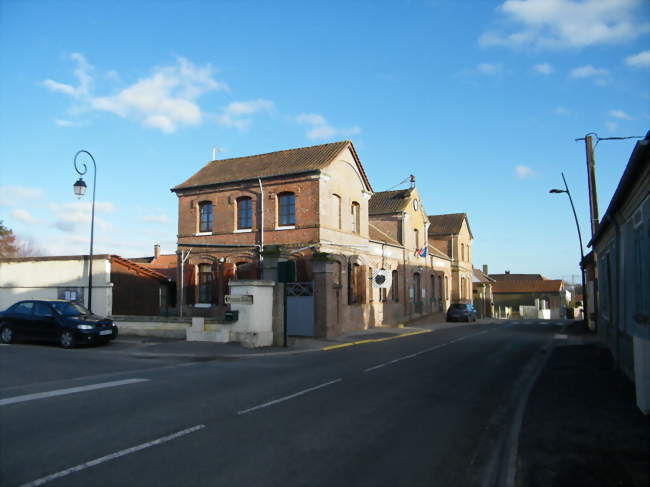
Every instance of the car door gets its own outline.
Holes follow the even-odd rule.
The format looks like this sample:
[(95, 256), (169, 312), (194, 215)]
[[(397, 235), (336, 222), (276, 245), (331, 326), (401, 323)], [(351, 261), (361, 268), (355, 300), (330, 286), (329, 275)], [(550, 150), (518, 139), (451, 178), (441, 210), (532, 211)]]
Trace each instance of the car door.
[(42, 302), (35, 302), (33, 316), (33, 331), (35, 335), (34, 338), (53, 341), (52, 340), (57, 340), (59, 332), (57, 322), (55, 318), (55, 314), (52, 308), (48, 303)]
[(32, 319), (34, 303), (31, 301), (23, 301), (25, 302), (20, 302), (13, 306), (9, 316), (7, 317), (11, 324), (15, 334), (18, 335), (28, 337), (30, 336), (31, 328), (30, 323)]

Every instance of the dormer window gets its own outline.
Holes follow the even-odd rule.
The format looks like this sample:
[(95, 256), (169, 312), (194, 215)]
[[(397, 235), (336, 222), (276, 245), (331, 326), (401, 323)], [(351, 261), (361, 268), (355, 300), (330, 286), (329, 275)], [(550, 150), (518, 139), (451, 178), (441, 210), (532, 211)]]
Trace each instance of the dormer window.
[(213, 206), (211, 202), (207, 201), (199, 203), (199, 233), (207, 233), (212, 232), (213, 226)]
[(249, 197), (241, 197), (237, 199), (237, 230), (246, 229), (252, 229), (252, 199)]
[(283, 192), (278, 195), (278, 216), (279, 226), (295, 226), (295, 194), (291, 192)]

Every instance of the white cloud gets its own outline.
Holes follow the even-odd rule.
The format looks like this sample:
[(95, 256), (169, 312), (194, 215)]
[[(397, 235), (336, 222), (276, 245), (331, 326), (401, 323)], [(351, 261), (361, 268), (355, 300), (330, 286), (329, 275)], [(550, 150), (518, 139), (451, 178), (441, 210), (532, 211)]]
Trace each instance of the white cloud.
[(529, 167), (524, 165), (517, 165), (515, 168), (515, 173), (518, 179), (526, 179), (531, 177), (535, 174), (533, 170)]
[(548, 63), (543, 63), (533, 66), (533, 69), (536, 73), (544, 75), (549, 75), (553, 73), (554, 71), (553, 66)]
[(78, 83), (77, 87), (67, 84), (61, 83), (48, 79), (43, 81), (43, 85), (52, 91), (63, 93), (76, 98), (80, 98), (88, 95), (92, 87), (92, 77), (90, 73), (93, 71), (93, 67), (89, 65), (83, 55), (79, 53), (73, 53), (68, 57), (77, 63), (77, 67), (74, 71), (74, 75), (77, 79)]
[(608, 115), (614, 118), (620, 119), (623, 120), (633, 120), (633, 117), (632, 117), (623, 111), (621, 110), (609, 110)]
[(570, 73), (570, 77), (575, 78), (579, 78), (600, 77), (605, 76), (609, 74), (608, 70), (603, 68), (596, 68), (590, 65), (586, 65), (580, 67), (574, 68)]
[(9, 214), (12, 218), (23, 223), (30, 224), (36, 224), (40, 222), (39, 220), (33, 217), (29, 211), (22, 209), (15, 209)]
[(298, 123), (309, 127), (306, 133), (307, 138), (311, 140), (324, 140), (336, 137), (347, 137), (358, 134), (362, 131), (357, 125), (350, 128), (336, 128), (329, 124), (325, 118), (321, 115), (312, 113), (302, 113), (295, 117), (295, 119)]
[(614, 122), (609, 121), (611, 122), (606, 122), (606, 124), (605, 124), (609, 132), (611, 133), (616, 131), (618, 127), (618, 123)]
[(43, 198), (43, 191), (38, 188), (32, 188), (14, 185), (8, 185), (6, 186), (0, 186), (0, 206), (14, 206), (17, 202), (37, 200)]
[(644, 0), (506, 0), (498, 7), (498, 11), (514, 24), (514, 28), (508, 33), (489, 31), (480, 36), (479, 43), (483, 46), (505, 46), (515, 48), (522, 48), (528, 46), (559, 49), (568, 48), (578, 48), (601, 44), (611, 44), (631, 40), (650, 31), (650, 23), (639, 20), (641, 16), (637, 14), (637, 10), (642, 7)]
[(151, 76), (143, 78), (113, 95), (96, 96), (91, 93), (92, 83), (92, 68), (80, 54), (70, 56), (79, 64), (74, 74), (78, 81), (77, 87), (48, 79), (42, 83), (51, 90), (69, 95), (84, 104), (84, 108), (99, 111), (107, 111), (120, 117), (138, 121), (145, 126), (155, 128), (167, 133), (175, 132), (181, 126), (202, 124), (203, 114), (196, 100), (206, 92), (229, 89), (226, 84), (215, 79), (213, 74), (214, 70), (210, 65), (199, 67), (182, 57), (178, 57), (175, 65), (156, 68)]
[(627, 65), (638, 68), (650, 68), (650, 50), (646, 50), (639, 53), (635, 55), (632, 55), (626, 58), (625, 61)]
[(502, 71), (502, 66), (498, 64), (482, 63), (477, 65), (476, 70), (479, 74), (491, 75), (495, 75)]
[(265, 112), (271, 112), (275, 110), (275, 106), (272, 101), (264, 99), (255, 99), (255, 100), (232, 102), (224, 109), (222, 113), (217, 116), (217, 124), (227, 127), (236, 128), (242, 131), (248, 129), (252, 122), (250, 118), (242, 118), (242, 116)]
[[(79, 230), (81, 224), (90, 224), (92, 215), (92, 203), (88, 202), (73, 202), (63, 204), (49, 203), (49, 209), (55, 214), (56, 220), (53, 225), (60, 230), (67, 232), (75, 232)], [(107, 221), (97, 217), (97, 214), (114, 212), (115, 208), (113, 204), (109, 202), (95, 202), (95, 223), (101, 230), (107, 230), (111, 228), (111, 224)]]
[(566, 108), (562, 106), (559, 106), (555, 108), (554, 112), (558, 115), (568, 115), (572, 112)]

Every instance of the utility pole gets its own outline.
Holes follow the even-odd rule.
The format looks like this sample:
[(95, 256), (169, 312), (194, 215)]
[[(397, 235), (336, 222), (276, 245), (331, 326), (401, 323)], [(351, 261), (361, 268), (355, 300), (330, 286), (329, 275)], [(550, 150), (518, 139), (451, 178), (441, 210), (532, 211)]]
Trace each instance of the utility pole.
[(640, 138), (644, 138), (641, 136), (612, 137), (603, 138), (592, 132), (587, 134), (581, 138), (576, 138), (575, 141), (585, 141), (585, 145), (587, 165), (588, 184), (590, 211), (590, 218), (592, 238), (598, 230), (599, 222), (599, 217), (596, 182), (594, 149), (592, 136), (596, 137), (596, 144), (602, 140), (622, 140)]
[(594, 152), (592, 142), (592, 136), (589, 134), (585, 136), (585, 144), (587, 164), (590, 213), (590, 218), (592, 237), (594, 236), (598, 229), (599, 221), (599, 217), (596, 182)]

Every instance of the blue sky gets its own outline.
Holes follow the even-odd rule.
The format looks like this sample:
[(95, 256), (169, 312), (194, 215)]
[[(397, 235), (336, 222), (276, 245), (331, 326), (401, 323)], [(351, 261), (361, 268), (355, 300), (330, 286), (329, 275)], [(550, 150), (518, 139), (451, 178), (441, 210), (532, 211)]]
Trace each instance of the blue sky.
[[(161, 243), (164, 252), (175, 252), (177, 200), (168, 189), (186, 179), (211, 159), (213, 146), (220, 148), (219, 159), (352, 139), (376, 192), (388, 189), (414, 173), (428, 214), (467, 212), (474, 233), (474, 266), (489, 265), (491, 272), (539, 272), (551, 277), (577, 278), (578, 241), (567, 197), (548, 194), (548, 189), (562, 186), (561, 171), (565, 172), (587, 241), (589, 233), (584, 145), (573, 140), (595, 131), (600, 137), (642, 135), (650, 128), (650, 2), (642, 0), (374, 1), (22, 1), (0, 0), (0, 220), (47, 255), (87, 254), (89, 237), (89, 198), (74, 199), (71, 186), (77, 178), (72, 159), (79, 148), (92, 152), (98, 165), (95, 252), (133, 257), (152, 254), (154, 243)], [(595, 150), (601, 215), (605, 210), (635, 143), (629, 141), (602, 141)]]

